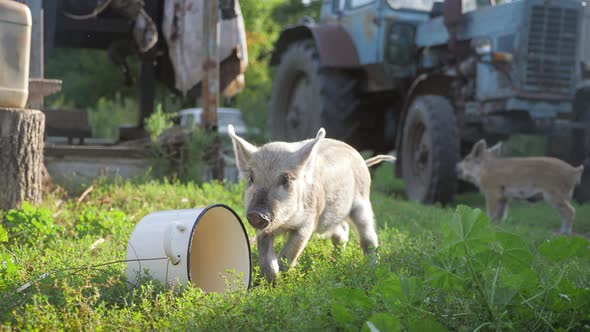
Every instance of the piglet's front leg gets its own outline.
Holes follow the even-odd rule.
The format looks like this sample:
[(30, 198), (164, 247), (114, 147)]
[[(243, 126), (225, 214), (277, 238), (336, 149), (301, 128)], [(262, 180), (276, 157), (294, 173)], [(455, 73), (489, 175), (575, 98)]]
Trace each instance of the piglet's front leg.
[(257, 241), (259, 256), (259, 262), (261, 269), (261, 271), (267, 280), (268, 281), (273, 281), (277, 277), (279, 270), (279, 263), (276, 254), (274, 250), (274, 235), (269, 235), (262, 233), (257, 233)]
[(280, 267), (281, 271), (285, 271), (292, 267), (296, 265), (297, 260), (303, 251), (313, 233), (312, 225), (307, 226), (290, 232), (288, 239), (286, 243), (282, 249), (279, 256), (281, 260), (280, 263)]

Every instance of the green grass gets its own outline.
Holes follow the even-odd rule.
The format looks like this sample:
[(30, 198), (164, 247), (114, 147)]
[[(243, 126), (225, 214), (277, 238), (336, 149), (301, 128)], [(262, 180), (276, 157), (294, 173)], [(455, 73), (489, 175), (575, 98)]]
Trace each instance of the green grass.
[[(256, 245), (253, 249), (254, 280), (252, 289), (227, 295), (205, 294), (193, 287), (170, 290), (156, 283), (147, 282), (137, 289), (129, 290), (125, 280), (125, 265), (120, 263), (98, 268), (71, 269), (125, 258), (127, 240), (136, 223), (145, 215), (156, 210), (200, 207), (219, 202), (232, 206), (244, 221), (243, 185), (209, 183), (201, 185), (160, 182), (116, 183), (98, 182), (82, 203), (78, 203), (79, 192), (57, 192), (49, 195), (41, 207), (0, 212), (1, 225), (8, 233), (8, 242), (0, 244), (0, 326), (6, 329), (45, 330), (258, 330), (262, 331), (337, 330), (368, 329), (367, 321), (382, 330), (434, 331), (438, 328), (463, 331), (484, 330), (530, 330), (549, 331), (553, 329), (590, 330), (590, 248), (583, 238), (562, 239), (553, 234), (559, 227), (558, 215), (543, 204), (514, 204), (505, 224), (488, 226), (486, 220), (466, 212), (454, 213), (458, 204), (483, 207), (482, 197), (476, 193), (459, 196), (455, 206), (425, 206), (403, 200), (401, 182), (393, 178), (391, 165), (379, 167), (374, 178), (372, 199), (377, 221), (380, 244), (378, 265), (374, 266), (363, 257), (354, 234), (344, 252), (333, 251), (330, 240), (314, 237), (305, 250), (296, 268), (282, 275), (273, 286), (264, 281), (258, 268)], [(590, 235), (590, 206), (577, 206), (576, 234)], [(494, 257), (481, 258), (487, 253), (505, 255), (511, 247), (522, 258), (515, 268), (502, 267)], [(474, 226), (474, 232), (458, 238), (455, 230), (458, 225)], [(512, 289), (516, 291), (508, 302), (497, 298)], [(514, 233), (524, 239), (524, 244), (506, 235), (503, 231)], [(100, 237), (106, 241), (92, 250), (88, 248)], [(15, 290), (29, 281), (32, 286), (18, 294)], [(442, 261), (448, 269), (433, 270)], [(255, 235), (253, 229), (246, 225), (249, 236)], [(53, 272), (41, 279), (45, 272)]]

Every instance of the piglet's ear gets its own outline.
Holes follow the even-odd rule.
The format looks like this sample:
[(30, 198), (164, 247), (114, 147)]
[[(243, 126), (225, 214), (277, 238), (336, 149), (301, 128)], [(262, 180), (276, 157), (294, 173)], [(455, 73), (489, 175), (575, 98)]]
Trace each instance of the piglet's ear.
[(298, 169), (302, 169), (309, 165), (314, 158), (317, 148), (318, 143), (325, 137), (326, 133), (324, 128), (320, 128), (317, 134), (315, 139), (312, 140), (303, 145), (300, 149), (295, 152), (295, 162)]
[(479, 158), (483, 157), (486, 152), (487, 148), (487, 145), (484, 139), (482, 139), (475, 144), (472, 150), (472, 153), (473, 157), (478, 158)]
[(233, 125), (229, 124), (228, 127), (228, 133), (232, 140), (235, 155), (237, 166), (240, 171), (246, 171), (249, 161), (250, 163), (251, 155), (258, 150), (255, 146), (251, 144), (244, 139), (238, 136), (235, 132)]
[(498, 142), (498, 143), (491, 147), (487, 149), (487, 152), (496, 157), (501, 157), (503, 144), (502, 142)]

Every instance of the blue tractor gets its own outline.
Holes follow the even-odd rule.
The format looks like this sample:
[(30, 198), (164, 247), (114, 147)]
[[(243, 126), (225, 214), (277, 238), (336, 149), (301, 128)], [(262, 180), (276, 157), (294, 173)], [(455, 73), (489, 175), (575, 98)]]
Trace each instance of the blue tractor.
[[(272, 139), (293, 140), (313, 137), (320, 126), (326, 128), (328, 136), (346, 141), (360, 150), (369, 149), (379, 153), (396, 149), (398, 160), (396, 175), (403, 178), (408, 198), (425, 203), (450, 202), (457, 190), (458, 182), (454, 169), (456, 164), (478, 139), (484, 138), (492, 143), (518, 133), (546, 135), (549, 139), (549, 153), (576, 165), (586, 160), (589, 147), (586, 131), (590, 118), (590, 20), (589, 2), (576, 0), (528, 0), (496, 2), (492, 0), (325, 0), (322, 5), (320, 23), (307, 18), (282, 32), (275, 45), (270, 64), (275, 67), (270, 112)], [(582, 201), (590, 199), (590, 186), (582, 184), (575, 195)], [(590, 176), (584, 175), (584, 182), (590, 182)]]

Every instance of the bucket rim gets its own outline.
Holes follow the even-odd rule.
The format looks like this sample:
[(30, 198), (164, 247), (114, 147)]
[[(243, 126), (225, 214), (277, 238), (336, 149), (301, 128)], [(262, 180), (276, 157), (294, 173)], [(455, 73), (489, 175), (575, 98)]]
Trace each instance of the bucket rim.
[(192, 247), (192, 240), (196, 229), (202, 217), (211, 209), (220, 207), (225, 209), (231, 212), (238, 221), (243, 231), (247, 246), (248, 250), (248, 259), (249, 265), (247, 290), (251, 290), (252, 276), (252, 261), (251, 248), (247, 232), (245, 227), (241, 219), (233, 209), (227, 205), (222, 203), (217, 203), (204, 207), (197, 217), (192, 227), (189, 238), (190, 239), (189, 244), (187, 250), (187, 272), (188, 282), (192, 284), (192, 280), (190, 270), (190, 259), (189, 259)]

